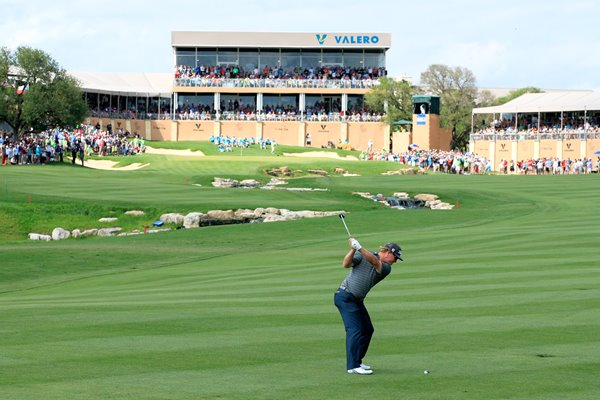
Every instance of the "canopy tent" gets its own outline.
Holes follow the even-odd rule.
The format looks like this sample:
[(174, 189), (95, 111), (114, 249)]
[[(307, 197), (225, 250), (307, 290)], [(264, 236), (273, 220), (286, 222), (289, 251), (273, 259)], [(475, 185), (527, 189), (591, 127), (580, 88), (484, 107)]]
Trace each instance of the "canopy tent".
[(474, 108), (471, 114), (496, 114), (527, 113), (550, 112), (573, 111), (600, 111), (600, 92), (586, 91), (577, 92), (569, 91), (567, 92), (527, 93), (502, 105), (489, 107)]
[(77, 72), (69, 72), (69, 74), (79, 81), (84, 91), (99, 93), (103, 93), (127, 96), (158, 97), (170, 98), (172, 93), (173, 83), (173, 75), (170, 73), (121, 73)]

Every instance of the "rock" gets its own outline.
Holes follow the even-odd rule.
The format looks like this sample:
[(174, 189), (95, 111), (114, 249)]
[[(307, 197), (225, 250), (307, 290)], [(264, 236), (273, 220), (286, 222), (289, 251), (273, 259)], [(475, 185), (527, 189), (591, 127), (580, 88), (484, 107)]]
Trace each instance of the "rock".
[(339, 167), (335, 167), (333, 171), (334, 174), (339, 174), (343, 175), (348, 174), (348, 170)]
[(187, 214), (184, 218), (183, 222), (183, 226), (186, 228), (196, 228), (200, 226), (200, 221), (207, 216), (207, 214), (199, 212), (192, 212)]
[(287, 218), (283, 216), (274, 214), (268, 214), (264, 216), (263, 222), (276, 222), (289, 220), (292, 218)]
[(267, 186), (273, 186), (284, 185), (288, 184), (288, 182), (284, 180), (277, 178), (270, 178), (272, 179), (268, 182)]
[(425, 201), (425, 202), (439, 199), (439, 196), (432, 194), (418, 194), (413, 197), (416, 199)]
[(160, 216), (159, 220), (165, 223), (175, 224), (178, 225), (182, 225), (184, 221), (184, 217), (182, 214), (176, 213), (168, 213)]
[(254, 179), (246, 179), (239, 182), (239, 187), (248, 188), (255, 188), (261, 186), (262, 184), (258, 181)]
[(98, 229), (97, 234), (97, 236), (105, 237), (112, 236), (122, 231), (122, 228), (120, 227), (113, 227), (109, 228), (106, 228)]
[(29, 233), (28, 236), (29, 239), (32, 240), (51, 241), (52, 239), (53, 238), (49, 235), (34, 233)]
[(105, 218), (101, 218), (97, 221), (102, 222), (114, 222), (118, 220), (118, 218), (114, 217), (103, 217)]
[(69, 238), (71, 235), (70, 231), (68, 231), (62, 228), (58, 227), (52, 231), (52, 240), (61, 240)]
[(266, 170), (265, 173), (272, 176), (281, 177), (287, 177), (292, 176), (292, 171), (286, 166), (281, 166), (283, 167), (275, 168), (277, 167), (269, 169), (271, 170)]
[(309, 172), (307, 173), (314, 174), (324, 176), (328, 176), (329, 174), (328, 172), (322, 169), (310, 169), (306, 171)]
[(281, 213), (279, 209), (273, 207), (269, 207), (265, 209), (265, 213), (267, 214), (280, 215)]
[(145, 212), (140, 210), (129, 210), (131, 211), (127, 211), (123, 214), (128, 215), (138, 216), (145, 215)]
[(239, 181), (232, 179), (214, 177), (212, 184), (214, 187), (225, 188), (233, 188), (239, 186)]
[(98, 229), (94, 228), (92, 229), (88, 229), (81, 232), (81, 236), (93, 236), (97, 235), (98, 231)]
[(226, 220), (230, 220), (235, 218), (235, 215), (233, 210), (210, 210), (207, 212), (207, 216), (209, 219)]
[(396, 192), (391, 196), (401, 198), (409, 198), (409, 197), (408, 193), (404, 192)]
[(239, 209), (234, 212), (234, 217), (240, 219), (246, 219), (246, 220), (250, 219), (254, 219), (259, 218), (255, 215), (254, 210), (246, 209)]
[(83, 235), (80, 229), (75, 229), (71, 231), (71, 236), (74, 238), (78, 238)]

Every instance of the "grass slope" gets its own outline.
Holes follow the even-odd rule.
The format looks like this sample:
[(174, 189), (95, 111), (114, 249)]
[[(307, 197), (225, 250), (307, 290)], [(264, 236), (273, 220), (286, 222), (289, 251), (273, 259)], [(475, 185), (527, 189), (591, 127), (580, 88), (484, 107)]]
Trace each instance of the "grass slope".
[[(597, 247), (600, 219), (597, 207), (598, 181), (596, 176), (533, 177), (465, 176), (379, 176), (390, 164), (349, 163), (362, 177), (299, 177), (289, 185), (327, 187), (329, 192), (295, 192), (252, 190), (219, 190), (190, 183), (210, 181), (211, 174), (264, 178), (257, 163), (332, 168), (346, 164), (339, 161), (272, 158), (184, 160), (176, 157), (155, 157), (151, 169), (126, 172), (96, 171), (68, 166), (2, 169), (0, 207), (4, 222), (0, 247), (0, 391), (2, 399), (343, 399), (350, 398), (397, 399), (594, 399), (599, 391), (600, 257)], [(212, 227), (125, 238), (92, 238), (44, 243), (31, 242), (4, 231), (11, 226), (19, 232), (64, 221), (75, 224), (93, 223), (107, 212), (119, 213), (130, 208), (145, 209), (149, 220), (160, 212), (267, 206), (295, 209), (348, 210), (347, 222), (352, 233), (368, 248), (396, 239), (405, 251), (405, 262), (394, 266), (392, 275), (370, 293), (367, 302), (376, 330), (367, 361), (376, 369), (370, 378), (346, 375), (343, 326), (333, 303), (333, 292), (346, 275), (340, 261), (347, 248), (345, 230), (336, 217), (278, 223)], [(460, 208), (447, 212), (391, 210), (351, 195), (352, 191), (435, 193)]]

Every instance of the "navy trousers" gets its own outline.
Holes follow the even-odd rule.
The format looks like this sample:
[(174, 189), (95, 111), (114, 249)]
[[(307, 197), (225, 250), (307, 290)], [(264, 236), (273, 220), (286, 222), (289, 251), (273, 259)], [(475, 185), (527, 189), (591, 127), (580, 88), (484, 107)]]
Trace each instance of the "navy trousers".
[(350, 293), (340, 288), (334, 295), (334, 302), (340, 313), (344, 323), (346, 334), (346, 345), (347, 369), (351, 369), (359, 367), (367, 352), (374, 330), (369, 314), (363, 302)]

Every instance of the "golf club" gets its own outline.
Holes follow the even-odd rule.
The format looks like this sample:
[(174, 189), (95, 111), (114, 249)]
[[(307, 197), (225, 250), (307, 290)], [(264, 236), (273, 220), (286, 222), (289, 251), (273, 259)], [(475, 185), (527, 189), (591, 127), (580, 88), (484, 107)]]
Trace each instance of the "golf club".
[(352, 238), (352, 235), (350, 233), (345, 221), (345, 214), (340, 212), (339, 217), (342, 221), (347, 232), (350, 238)]

